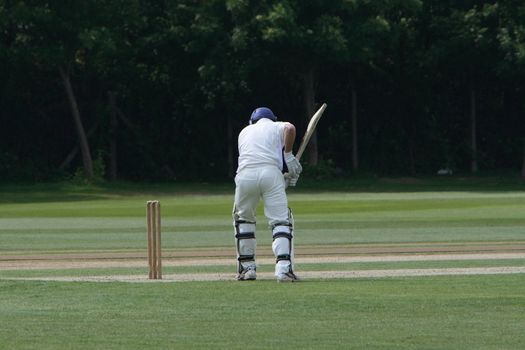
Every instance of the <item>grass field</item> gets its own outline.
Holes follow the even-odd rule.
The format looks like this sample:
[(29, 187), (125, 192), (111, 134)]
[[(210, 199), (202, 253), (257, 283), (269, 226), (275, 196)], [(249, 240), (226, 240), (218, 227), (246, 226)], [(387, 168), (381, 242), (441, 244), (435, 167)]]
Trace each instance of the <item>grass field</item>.
[[(245, 283), (228, 280), (176, 282), (177, 276), (213, 274), (234, 275), (235, 266), (231, 219), (232, 189), (231, 185), (141, 185), (125, 184), (94, 186), (60, 184), (0, 186), (0, 349), (271, 349), (276, 348), (313, 349), (522, 349), (525, 345), (525, 187), (522, 182), (488, 179), (404, 180), (340, 182), (316, 192), (310, 187), (290, 191), (290, 202), (296, 221), (297, 274), (347, 272), (416, 270), (427, 271), (454, 269), (514, 269), (512, 273), (405, 277), (394, 273), (391, 277), (307, 278), (296, 284), (278, 284), (271, 278)], [(147, 199), (158, 199), (162, 202), (164, 268), (165, 282), (148, 282), (146, 262), (145, 203)], [(273, 267), (270, 249), (271, 239), (264, 217), (260, 213), (257, 229), (260, 274), (271, 275)], [(88, 276), (137, 276), (127, 282), (78, 282)]]

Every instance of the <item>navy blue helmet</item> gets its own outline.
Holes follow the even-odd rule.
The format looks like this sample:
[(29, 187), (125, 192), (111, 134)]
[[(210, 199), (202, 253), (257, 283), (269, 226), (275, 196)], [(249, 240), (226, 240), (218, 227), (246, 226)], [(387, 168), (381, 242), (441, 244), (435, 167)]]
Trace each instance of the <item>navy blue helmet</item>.
[(250, 124), (254, 124), (255, 123), (259, 120), (263, 118), (266, 118), (276, 122), (277, 118), (269, 108), (265, 107), (259, 107), (254, 110), (251, 115), (250, 120)]

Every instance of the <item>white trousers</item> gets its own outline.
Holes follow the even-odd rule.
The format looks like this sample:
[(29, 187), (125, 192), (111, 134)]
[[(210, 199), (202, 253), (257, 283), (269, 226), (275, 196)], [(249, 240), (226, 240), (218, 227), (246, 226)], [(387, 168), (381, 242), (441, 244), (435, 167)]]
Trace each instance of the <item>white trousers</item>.
[[(291, 236), (289, 210), (284, 177), (281, 171), (276, 167), (266, 167), (255, 169), (244, 169), (236, 175), (235, 180), (236, 185), (234, 209), (234, 220), (255, 223), (257, 206), (262, 198), (264, 205), (264, 213), (271, 228), (278, 231), (286, 230)], [(293, 266), (293, 247), (291, 239), (281, 237), (275, 239), (272, 245), (272, 249), (276, 258), (284, 254), (290, 256), (290, 260), (282, 260), (277, 262), (275, 274), (277, 275), (288, 272)], [(249, 251), (255, 253), (255, 238), (249, 243), (243, 244), (243, 250)], [(241, 263), (242, 267), (245, 268), (255, 265), (255, 260), (251, 262)]]
[(270, 226), (282, 223), (288, 223), (288, 203), (285, 188), (285, 182), (282, 172), (276, 167), (265, 167), (254, 169), (245, 169), (236, 175), (235, 180), (236, 185), (235, 196), (235, 213), (239, 220), (254, 222), (256, 221), (256, 211), (259, 201), (262, 199), (264, 203), (264, 213)]

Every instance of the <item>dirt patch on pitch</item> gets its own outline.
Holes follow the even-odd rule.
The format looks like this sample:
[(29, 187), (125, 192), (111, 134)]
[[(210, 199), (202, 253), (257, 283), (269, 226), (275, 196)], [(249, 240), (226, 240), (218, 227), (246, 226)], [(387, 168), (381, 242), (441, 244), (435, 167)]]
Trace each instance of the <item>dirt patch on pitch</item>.
[[(513, 266), (512, 259), (525, 259), (525, 242), (482, 242), (465, 244), (430, 243), (426, 244), (398, 244), (380, 245), (299, 247), (296, 262), (298, 275), (304, 280), (351, 278), (376, 278), (417, 276), (503, 274), (525, 273), (525, 267)], [(163, 281), (149, 281), (146, 275), (119, 275), (97, 276), (19, 278), (26, 280), (78, 281), (101, 282), (172, 282), (195, 281), (216, 281), (235, 280), (234, 272), (236, 267), (235, 252), (230, 248), (172, 250), (164, 252), (163, 267), (192, 266), (230, 266), (232, 273), (217, 273), (165, 274)], [(144, 252), (111, 252), (73, 253), (5, 255), (0, 258), (0, 270), (49, 270), (127, 268), (147, 268), (147, 257)], [(308, 271), (307, 267), (300, 264), (312, 264), (420, 261), (458, 261), (461, 260), (509, 260), (506, 267), (419, 269), (350, 270), (351, 266), (333, 271)], [(258, 251), (258, 264), (269, 265), (275, 262), (269, 247), (262, 247)], [(274, 279), (273, 273), (261, 272), (257, 274), (259, 280)]]
[[(365, 256), (300, 256), (296, 257), (296, 264), (358, 263), (375, 262), (430, 261), (475, 260), (494, 260), (517, 259), (525, 259), (525, 252), (521, 253), (464, 253), (434, 254), (371, 255)], [(45, 259), (35, 260), (31, 259), (25, 260), (8, 260), (0, 261), (0, 270), (56, 270), (79, 269), (116, 268), (147, 268), (147, 260), (144, 258), (128, 259), (81, 259), (61, 260)], [(220, 258), (197, 257), (193, 258), (167, 258), (163, 259), (163, 267), (189, 266), (236, 266), (236, 262), (234, 258)], [(274, 257), (261, 257), (257, 259), (259, 264), (270, 264), (274, 263)]]
[[(506, 274), (521, 274), (525, 273), (525, 267), (517, 267), (510, 266), (506, 267), (468, 268), (421, 269), (368, 270), (350, 271), (304, 271), (299, 274), (302, 283), (313, 280), (347, 279), (360, 278), (383, 278), (406, 277), (437, 276), (464, 275), (483, 275)], [(235, 275), (228, 273), (202, 273), (198, 274), (169, 274), (164, 276), (162, 280), (150, 280), (145, 276), (133, 275), (96, 276), (74, 277), (46, 277), (24, 278), (9, 278), (13, 280), (61, 281), (66, 282), (127, 282), (158, 283), (175, 282), (208, 281), (235, 281)], [(257, 280), (270, 280), (275, 278), (271, 272), (258, 273)], [(251, 281), (243, 283), (253, 283)]]

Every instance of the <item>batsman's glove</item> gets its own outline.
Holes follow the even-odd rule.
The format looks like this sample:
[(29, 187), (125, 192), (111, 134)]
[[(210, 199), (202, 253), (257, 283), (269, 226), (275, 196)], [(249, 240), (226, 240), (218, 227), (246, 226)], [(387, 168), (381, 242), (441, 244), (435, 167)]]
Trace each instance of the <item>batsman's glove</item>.
[(287, 152), (289, 153), (284, 153), (284, 159), (287, 166), (288, 170), (289, 177), (297, 177), (297, 179), (302, 171), (302, 167), (298, 160), (296, 158), (292, 153), (293, 152)]
[(285, 176), (285, 187), (295, 187), (299, 178), (299, 175), (293, 176), (291, 176), (287, 173)]

